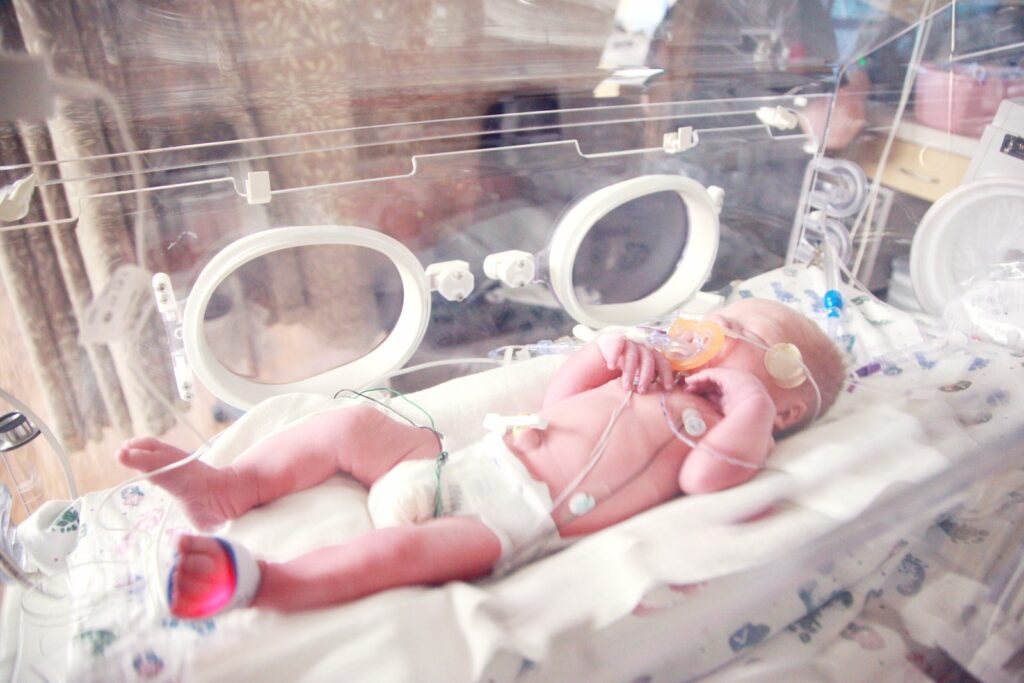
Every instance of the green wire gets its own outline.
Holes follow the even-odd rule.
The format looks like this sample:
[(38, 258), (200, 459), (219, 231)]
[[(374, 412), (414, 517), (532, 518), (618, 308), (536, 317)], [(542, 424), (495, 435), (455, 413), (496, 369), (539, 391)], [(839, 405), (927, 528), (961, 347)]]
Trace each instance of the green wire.
[[(448, 452), (444, 449), (443, 436), (435, 427), (434, 419), (428, 411), (400, 391), (387, 387), (376, 387), (363, 390), (343, 389), (335, 393), (334, 398), (338, 398), (340, 394), (347, 392), (374, 403), (390, 411), (415, 427), (430, 430), (438, 441), (439, 450), (435, 466), (435, 477), (436, 483), (434, 501), (434, 518), (440, 517), (443, 509), (443, 503), (441, 491), (441, 478), (442, 470), (448, 459)], [(429, 426), (419, 425), (389, 405), (366, 394), (375, 391), (384, 391), (405, 401), (420, 411), (429, 421)]]

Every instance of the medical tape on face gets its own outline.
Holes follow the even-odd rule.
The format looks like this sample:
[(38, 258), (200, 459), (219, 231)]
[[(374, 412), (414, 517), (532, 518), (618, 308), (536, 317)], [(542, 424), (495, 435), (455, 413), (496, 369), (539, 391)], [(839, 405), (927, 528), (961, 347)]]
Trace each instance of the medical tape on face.
[[(798, 359), (789, 351), (781, 351), (781, 353), (788, 356), (788, 362), (795, 362), (799, 367), (805, 379), (811, 386), (815, 396), (815, 407), (811, 419), (812, 423), (819, 417), (822, 406), (822, 395), (818, 384), (809, 368), (804, 362), (801, 354)], [(774, 352), (773, 347), (778, 345), (769, 346), (740, 333), (723, 328), (726, 335), (733, 339), (751, 344), (765, 351), (766, 355)], [(779, 384), (780, 388), (787, 389), (797, 388), (802, 381), (791, 387)], [(793, 347), (797, 354), (799, 354), (799, 348), (789, 343), (783, 343)], [(766, 366), (766, 370), (771, 374), (771, 369)]]
[(711, 320), (696, 320), (678, 317), (667, 330), (642, 327), (631, 328), (626, 334), (627, 338), (660, 352), (676, 372), (696, 371), (703, 367), (721, 352), (725, 337), (753, 344), (765, 351), (764, 364), (766, 371), (776, 385), (783, 389), (795, 389), (808, 380), (812, 383), (816, 395), (815, 420), (821, 410), (821, 393), (803, 359), (799, 347), (787, 341), (767, 346)]

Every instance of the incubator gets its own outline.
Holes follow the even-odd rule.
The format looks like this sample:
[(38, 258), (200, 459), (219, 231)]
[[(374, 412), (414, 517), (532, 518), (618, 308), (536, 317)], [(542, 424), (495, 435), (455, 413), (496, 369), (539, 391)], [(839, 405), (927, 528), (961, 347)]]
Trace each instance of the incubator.
[[(0, 8), (0, 311), (0, 413), (19, 415), (44, 437), (0, 475), (0, 677), (20, 681), (66, 680), (713, 681), (1024, 681), (1024, 357), (1024, 101), (1019, 98), (1024, 16), (1018, 4), (993, 0), (422, 0), (157, 3), (141, 0), (57, 4), (19, 0)], [(682, 374), (702, 365), (729, 340), (713, 311), (747, 296), (773, 299), (805, 315), (830, 335), (850, 372), (833, 407), (807, 427), (780, 440), (749, 483), (713, 494), (681, 497), (499, 578), (394, 592), (305, 616), (249, 611), (188, 623), (169, 618), (162, 596), (173, 541), (189, 524), (161, 490), (117, 465), (113, 452), (127, 436), (154, 435), (214, 465), (225, 465), (251, 444), (323, 410), (370, 402), (440, 434), (448, 450), (473, 442), (490, 427), (534, 428), (547, 381), (570, 353), (610, 331), (660, 350)], [(367, 531), (366, 492), (342, 477), (234, 521), (226, 531), (260, 556), (278, 561)], [(766, 369), (783, 387), (808, 380), (799, 352), (766, 346)], [(680, 415), (677, 437), (698, 441), (706, 428), (700, 415)]]

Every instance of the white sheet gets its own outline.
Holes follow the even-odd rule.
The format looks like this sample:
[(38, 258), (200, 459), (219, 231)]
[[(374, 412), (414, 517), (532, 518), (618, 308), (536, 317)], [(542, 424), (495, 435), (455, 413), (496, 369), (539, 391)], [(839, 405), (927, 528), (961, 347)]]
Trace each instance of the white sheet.
[[(140, 653), (152, 652), (163, 664), (158, 676), (199, 681), (440, 680), (620, 680), (668, 663), (694, 674), (710, 671), (785, 632), (794, 622), (893, 560), (885, 539), (815, 577), (813, 590), (796, 589), (801, 573), (792, 567), (792, 577), (745, 573), (779, 559), (862, 512), (874, 499), (937, 473), (970, 444), (970, 439), (935, 441), (936, 419), (949, 420), (971, 407), (969, 392), (963, 393), (959, 412), (944, 401), (923, 401), (905, 392), (970, 372), (977, 390), (1007, 370), (997, 364), (969, 369), (952, 356), (943, 365), (913, 361), (899, 373), (874, 376), (881, 391), (857, 387), (820, 423), (779, 445), (764, 472), (747, 485), (715, 494), (676, 500), (582, 541), (499, 581), (394, 590), (348, 605), (296, 615), (241, 611), (195, 627), (162, 621), (155, 608), (134, 617), (133, 630), (98, 656), (77, 647), (75, 664), (83, 671), (106, 671), (105, 680), (130, 680)], [(267, 559), (281, 560), (325, 544), (338, 542), (370, 528), (361, 488), (341, 477), (251, 512), (225, 531)], [(529, 412), (539, 405), (545, 381), (561, 360), (550, 356), (446, 383), (413, 397), (432, 414), (452, 449), (480, 437), (483, 414)], [(293, 395), (267, 401), (246, 415), (215, 442), (207, 461), (223, 465), (252, 443), (286, 425), (338, 404), (317, 397)], [(868, 300), (850, 303), (851, 346), (863, 359), (888, 343), (918, 341), (910, 320)], [(816, 271), (776, 271), (748, 283), (737, 292), (773, 296), (815, 316)], [(744, 601), (763, 597), (766, 590), (779, 593), (771, 608), (753, 617), (743, 610)], [(738, 514), (756, 511), (776, 499), (790, 499), (767, 516), (744, 524), (731, 524)], [(154, 489), (142, 486), (146, 502), (154, 510), (166, 504)], [(992, 418), (978, 428), (997, 429)], [(121, 507), (126, 517), (139, 514)]]

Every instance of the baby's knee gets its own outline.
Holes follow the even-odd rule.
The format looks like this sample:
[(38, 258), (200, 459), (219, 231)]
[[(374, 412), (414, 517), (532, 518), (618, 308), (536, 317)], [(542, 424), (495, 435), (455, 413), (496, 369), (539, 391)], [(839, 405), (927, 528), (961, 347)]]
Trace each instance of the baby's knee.
[(342, 407), (321, 413), (311, 420), (309, 427), (330, 436), (334, 439), (350, 437), (354, 434), (364, 433), (369, 429), (373, 429), (384, 417), (381, 412), (370, 406), (356, 404)]

